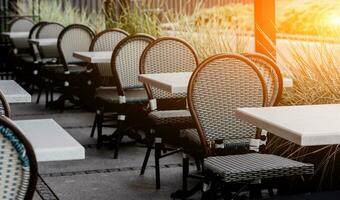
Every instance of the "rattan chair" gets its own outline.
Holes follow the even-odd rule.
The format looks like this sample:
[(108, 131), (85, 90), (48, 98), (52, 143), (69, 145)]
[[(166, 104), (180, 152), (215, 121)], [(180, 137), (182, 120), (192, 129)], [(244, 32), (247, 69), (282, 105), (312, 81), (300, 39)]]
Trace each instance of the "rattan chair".
[[(118, 157), (119, 146), (121, 142), (122, 137), (127, 134), (131, 137), (137, 136), (137, 133), (132, 131), (137, 129), (138, 125), (145, 124), (145, 122), (141, 120), (141, 116), (145, 113), (143, 108), (145, 107), (148, 101), (148, 97), (142, 83), (138, 81), (139, 69), (139, 61), (143, 52), (148, 45), (156, 39), (146, 34), (135, 34), (134, 36), (130, 36), (124, 39), (118, 44), (113, 53), (111, 63), (114, 78), (115, 76), (117, 89), (113, 89), (111, 92), (111, 98), (110, 102), (106, 102), (106, 104), (118, 104), (117, 111), (118, 115), (117, 117), (118, 125), (116, 130), (113, 135), (115, 142), (115, 153), (114, 158)], [(98, 127), (98, 136), (101, 136), (101, 131)], [(102, 101), (107, 101), (106, 99), (102, 99)], [(100, 124), (100, 120), (98, 120), (98, 124)], [(102, 117), (98, 118), (102, 120)]]
[[(26, 17), (19, 17), (12, 20), (9, 25), (9, 32), (29, 32), (32, 28), (34, 26), (34, 22), (30, 19)], [(27, 40), (28, 39), (22, 39), (14, 38), (10, 40), (12, 44), (15, 51), (15, 54), (19, 54), (22, 52), (28, 52), (29, 46)]]
[[(258, 69), (265, 80), (266, 86), (268, 90), (267, 92), (268, 96), (267, 105), (265, 106), (276, 106), (281, 98), (283, 85), (282, 76), (281, 72), (277, 65), (268, 57), (262, 54), (256, 53), (243, 53), (243, 55), (255, 63)], [(186, 130), (182, 130), (181, 133), (183, 143), (187, 143), (188, 149), (194, 150), (190, 153), (194, 153), (194, 151), (199, 148), (200, 144), (198, 133), (196, 129), (190, 129)], [(229, 141), (229, 146), (236, 147), (240, 149), (247, 149), (250, 145), (249, 140), (245, 140)], [(263, 134), (258, 136), (262, 141), (261, 143), (264, 143), (266, 139), (266, 132), (263, 132)], [(259, 149), (259, 146), (253, 146), (252, 149)], [(264, 146), (260, 147), (263, 148)]]
[(6, 100), (4, 94), (0, 91), (0, 116), (5, 116), (9, 118), (11, 118), (11, 111), (10, 106)]
[[(44, 68), (44, 76), (48, 77), (50, 90), (52, 95), (55, 88), (60, 88), (60, 91), (64, 94), (55, 102), (53, 102), (53, 95), (50, 100), (51, 100), (50, 104), (58, 107), (62, 109), (64, 108), (64, 104), (66, 100), (70, 100), (73, 104), (78, 104), (78, 100), (73, 97), (80, 96), (82, 91), (90, 84), (89, 79), (88, 68), (87, 64), (74, 57), (73, 56), (73, 52), (80, 51), (89, 51), (89, 48), (94, 35), (93, 31), (86, 26), (79, 24), (73, 24), (68, 26), (62, 30), (58, 37), (58, 41), (57, 45), (59, 54), (59, 59), (62, 65), (51, 66)], [(80, 87), (82, 90), (79, 90)]]
[[(37, 31), (36, 36), (37, 39), (54, 39), (58, 38), (60, 34), (64, 28), (64, 26), (58, 23), (54, 22), (44, 23)], [(58, 48), (55, 46), (39, 46), (39, 53), (42, 59), (56, 59), (59, 57)]]
[[(101, 63), (99, 64), (93, 64), (92, 67), (93, 67), (92, 80), (93, 84), (96, 88), (95, 97), (95, 102), (97, 98), (98, 99), (104, 98), (97, 95), (105, 95), (109, 91), (115, 88), (114, 79), (112, 75), (111, 64), (109, 63)], [(120, 29), (108, 29), (97, 34), (93, 40), (90, 47), (90, 51), (113, 51), (117, 45), (122, 39), (126, 38), (130, 34)], [(96, 114), (92, 128), (91, 133), (91, 137), (93, 137), (96, 127), (108, 126), (112, 126), (112, 121), (116, 116), (112, 112), (112, 108), (100, 105), (94, 102)], [(106, 123), (97, 124), (98, 117), (101, 117)], [(98, 148), (102, 142), (99, 142)]]
[(37, 163), (35, 155), (31, 145), (18, 128), (12, 123), (10, 119), (5, 116), (0, 116), (0, 147), (1, 151), (0, 162), (0, 186), (1, 184), (0, 197), (2, 199), (33, 199), (34, 194), (38, 176), (37, 169)]
[[(185, 106), (181, 109), (172, 110), (166, 109), (162, 110), (159, 104), (160, 101), (165, 100), (169, 103), (175, 102), (179, 100), (185, 100), (186, 94), (172, 94), (150, 86), (149, 85), (145, 85), (148, 94), (150, 111), (148, 116), (152, 124), (152, 132), (147, 136), (151, 137), (147, 150), (142, 166), (141, 175), (144, 173), (149, 157), (151, 151), (153, 147), (153, 143), (155, 143), (156, 184), (156, 188), (160, 189), (160, 173), (159, 160), (167, 155), (171, 155), (179, 150), (162, 155), (161, 151), (163, 144), (162, 139), (165, 135), (161, 133), (170, 128), (177, 132), (180, 129), (193, 127), (193, 125), (190, 113)], [(166, 37), (162, 37), (150, 44), (143, 53), (140, 63), (140, 73), (143, 74), (159, 73), (182, 72), (192, 72), (198, 65), (198, 59), (192, 47), (186, 42), (178, 38)], [(177, 137), (174, 133), (171, 137)]]
[[(256, 180), (289, 176), (313, 174), (313, 165), (299, 162), (273, 155), (257, 153), (251, 153), (232, 155), (218, 156), (219, 149), (229, 148), (228, 142), (234, 140), (240, 140), (252, 138), (256, 138), (258, 130), (255, 127), (236, 118), (235, 113), (236, 109), (242, 107), (259, 107), (267, 105), (267, 92), (266, 83), (260, 72), (255, 64), (247, 58), (240, 55), (232, 54), (220, 54), (209, 58), (202, 62), (191, 78), (188, 89), (188, 100), (189, 108), (198, 132), (204, 159), (205, 177), (211, 184), (210, 194), (215, 198), (215, 189), (223, 183), (240, 182), (250, 183)], [(183, 175), (188, 176), (189, 172), (188, 163), (188, 157), (184, 155), (183, 160)], [(187, 186), (186, 179), (183, 179), (183, 191), (187, 191)]]
[[(39, 64), (39, 67), (35, 69), (34, 73), (35, 75), (39, 75), (39, 91), (37, 101), (39, 104), (41, 93), (44, 89), (46, 93), (45, 97), (46, 99), (46, 103), (48, 102), (49, 92), (49, 87), (45, 87), (49, 85), (49, 80), (45, 78), (44, 73), (46, 70), (46, 68), (55, 67), (61, 67), (61, 65), (58, 66), (58, 61), (59, 55), (58, 51), (57, 46), (39, 46), (31, 44), (32, 46), (36, 52), (37, 63)], [(45, 22), (35, 31), (33, 32), (32, 37), (32, 38), (39, 39), (49, 39), (58, 38), (59, 35), (64, 28), (64, 26), (58, 23), (52, 22)]]
[(256, 64), (257, 67), (261, 73), (261, 74), (265, 80), (268, 91), (268, 97), (267, 106), (277, 106), (279, 102), (281, 99), (283, 88), (283, 80), (281, 72), (279, 68), (275, 62), (270, 58), (267, 56), (263, 54), (257, 53), (243, 53), (242, 55), (246, 57)]

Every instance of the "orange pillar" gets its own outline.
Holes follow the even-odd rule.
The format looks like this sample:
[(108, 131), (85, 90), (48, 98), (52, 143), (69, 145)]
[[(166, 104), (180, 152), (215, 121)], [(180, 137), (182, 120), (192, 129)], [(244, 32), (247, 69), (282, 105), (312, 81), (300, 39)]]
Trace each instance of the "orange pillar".
[(275, 1), (277, 0), (254, 0), (255, 32), (255, 50), (260, 53), (266, 54), (274, 59), (276, 58), (276, 41), (275, 14)]

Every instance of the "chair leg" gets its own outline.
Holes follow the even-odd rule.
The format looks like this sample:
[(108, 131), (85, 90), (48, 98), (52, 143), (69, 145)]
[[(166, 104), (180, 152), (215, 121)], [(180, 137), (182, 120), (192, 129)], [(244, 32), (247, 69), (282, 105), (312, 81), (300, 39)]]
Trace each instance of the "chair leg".
[(120, 146), (120, 145), (123, 135), (122, 131), (124, 130), (123, 128), (126, 116), (122, 114), (121, 114), (117, 116), (118, 118), (118, 122), (117, 122), (118, 124), (117, 129), (114, 134), (116, 139), (115, 146), (114, 160), (118, 158), (118, 154)]
[(198, 171), (201, 171), (201, 163), (199, 159), (197, 158), (195, 158), (195, 164)]
[(97, 124), (98, 119), (96, 118), (98, 118), (98, 114), (96, 113), (94, 121), (92, 127), (90, 137), (93, 138), (94, 134)]
[(102, 145), (102, 129), (103, 117), (103, 113), (101, 111), (97, 111), (97, 149), (100, 149)]
[(149, 158), (152, 148), (152, 144), (151, 146), (148, 146), (147, 149), (145, 157), (143, 163), (141, 170), (140, 175), (143, 175), (145, 171)]
[(41, 88), (39, 88), (38, 94), (36, 102), (36, 104), (39, 104), (40, 100), (40, 99), (42, 92), (43, 89)]
[(156, 179), (156, 189), (160, 189), (160, 166), (159, 162), (161, 155), (161, 149), (162, 143), (162, 139), (158, 137), (156, 137), (155, 140), (155, 163)]
[(187, 185), (188, 180), (189, 170), (189, 158), (187, 154), (183, 153), (183, 157), (182, 158), (183, 162), (183, 166), (182, 170), (183, 175), (182, 180), (183, 178), (182, 187), (182, 192), (185, 193), (188, 191), (188, 183)]
[(117, 159), (118, 157), (119, 150), (121, 141), (122, 139), (122, 135), (121, 130), (117, 130), (116, 134), (115, 149), (114, 155), (114, 159)]

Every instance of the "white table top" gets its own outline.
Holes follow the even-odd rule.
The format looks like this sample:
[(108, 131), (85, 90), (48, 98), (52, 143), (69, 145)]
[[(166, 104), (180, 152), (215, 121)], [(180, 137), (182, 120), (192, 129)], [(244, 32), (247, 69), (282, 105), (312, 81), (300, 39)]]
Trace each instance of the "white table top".
[(8, 103), (26, 103), (31, 102), (31, 95), (26, 91), (18, 84), (13, 80), (0, 80), (0, 90), (4, 95)]
[(86, 62), (95, 64), (96, 63), (111, 63), (112, 51), (97, 51), (95, 52), (74, 52), (73, 55), (74, 57)]
[[(170, 93), (185, 93), (187, 92), (187, 88), (192, 72), (178, 72), (176, 73), (171, 73), (149, 74), (143, 74), (139, 75), (138, 79), (142, 82), (150, 85), (157, 88), (161, 89)], [(284, 87), (292, 87), (294, 82), (290, 79), (284, 77), (283, 82)]]
[(28, 42), (41, 46), (56, 46), (57, 44), (58, 39), (56, 38), (46, 38), (42, 39), (29, 39)]
[(340, 144), (340, 104), (330, 104), (326, 105), (318, 105), (296, 106), (273, 107), (255, 108), (239, 108), (236, 113), (237, 117), (262, 129), (270, 132), (280, 137), (300, 145), (305, 146), (321, 145)]
[(13, 121), (23, 133), (33, 146), (34, 151), (36, 155), (37, 161), (41, 162), (46, 161), (53, 161), (72, 160), (85, 159), (85, 151), (84, 147), (80, 144), (70, 135), (58, 124), (52, 119), (39, 119), (35, 120), (19, 120)]
[(2, 32), (1, 34), (8, 37), (12, 39), (13, 38), (18, 38), (27, 39), (29, 36), (29, 32)]

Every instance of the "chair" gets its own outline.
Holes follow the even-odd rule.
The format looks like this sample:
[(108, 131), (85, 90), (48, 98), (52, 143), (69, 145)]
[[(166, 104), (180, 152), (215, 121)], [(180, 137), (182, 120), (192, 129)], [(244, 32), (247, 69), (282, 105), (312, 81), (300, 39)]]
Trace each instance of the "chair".
[[(36, 37), (38, 39), (49, 39), (58, 38), (60, 34), (63, 30), (65, 27), (62, 25), (58, 23), (52, 22), (48, 22), (50, 23), (45, 23), (37, 30)], [(59, 58), (59, 56), (58, 49), (55, 47), (57, 46), (38, 46), (41, 58), (46, 59), (55, 59)]]
[[(266, 106), (276, 106), (280, 100), (282, 93), (283, 84), (281, 71), (275, 63), (268, 57), (262, 54), (256, 53), (243, 53), (242, 55), (246, 57), (255, 63), (258, 69), (265, 80), (266, 85), (267, 89), (268, 98)], [(190, 129), (186, 130), (182, 130), (181, 133), (183, 139), (183, 143), (189, 143), (188, 149), (195, 150), (199, 148), (200, 144), (198, 133), (196, 129)], [(237, 141), (238, 149), (242, 146), (246, 148), (250, 147), (249, 140), (244, 140), (242, 141)], [(265, 135), (262, 135), (262, 137), (258, 136), (264, 142), (266, 139)], [(230, 146), (237, 144), (229, 140)], [(253, 146), (252, 149), (257, 149), (258, 147)], [(193, 151), (190, 153), (194, 153)]]
[[(35, 71), (35, 74), (39, 74), (40, 81), (39, 86), (39, 91), (37, 101), (39, 104), (41, 93), (44, 89), (46, 93), (45, 99), (46, 97), (46, 104), (48, 101), (48, 96), (49, 90), (50, 89), (45, 86), (49, 85), (48, 81), (50, 80), (41, 77), (45, 77), (46, 68), (53, 67), (61, 67), (61, 65), (57, 65), (59, 57), (59, 53), (57, 47), (58, 46), (40, 46), (34, 45), (32, 44), (33, 48), (37, 51), (36, 55), (37, 55), (39, 66)], [(45, 39), (58, 38), (60, 33), (64, 28), (64, 26), (58, 23), (52, 22), (44, 22), (35, 32), (35, 39)], [(34, 33), (33, 32), (32, 37), (34, 37)], [(51, 96), (53, 96), (52, 93)]]
[[(129, 133), (129, 129), (138, 129), (138, 123), (142, 124), (145, 123), (141, 119), (144, 113), (143, 107), (147, 104), (148, 100), (147, 94), (142, 83), (138, 81), (139, 69), (139, 60), (144, 50), (149, 44), (155, 40), (153, 37), (145, 34), (135, 34), (134, 36), (130, 36), (124, 39), (118, 44), (113, 53), (111, 62), (113, 77), (115, 77), (117, 89), (112, 89), (111, 100), (112, 103), (118, 104), (117, 110), (118, 114), (117, 118), (118, 122), (117, 128), (113, 135), (115, 139), (115, 153), (114, 158), (118, 158), (118, 153), (121, 140), (124, 134), (128, 134), (131, 138), (137, 136), (136, 132)], [(101, 129), (98, 127), (98, 136), (101, 136)], [(98, 120), (99, 125), (102, 121)], [(98, 118), (102, 119), (102, 117)]]
[[(130, 34), (120, 29), (108, 29), (110, 30), (105, 30), (96, 35), (93, 40), (90, 47), (90, 51), (113, 51), (117, 45), (122, 39), (126, 38)], [(95, 94), (95, 99), (103, 97), (98, 97), (99, 94), (103, 95), (105, 92), (113, 88), (106, 88), (109, 87), (115, 87), (114, 79), (112, 75), (111, 67), (111, 63), (101, 63), (99, 64), (93, 64), (93, 70), (92, 77), (93, 85), (97, 88)], [(97, 120), (100, 115), (106, 121), (112, 121), (113, 117), (111, 111), (110, 106), (106, 107), (99, 106), (95, 103), (96, 114), (92, 128), (91, 133), (91, 137), (93, 137), (95, 130), (97, 126)], [(97, 147), (101, 147), (101, 141), (99, 141)], [(99, 127), (103, 127), (102, 123)], [(106, 126), (112, 126), (110, 125), (103, 125)], [(110, 114), (106, 114), (107, 111)]]
[[(30, 19), (25, 17), (18, 17), (11, 21), (9, 25), (9, 32), (29, 32), (32, 28), (34, 26), (34, 22)], [(28, 51), (29, 47), (27, 40), (28, 39), (22, 39), (14, 38), (10, 40), (12, 41), (11, 42), (15, 51), (14, 53), (16, 54)]]
[(11, 118), (11, 111), (10, 106), (6, 100), (4, 94), (0, 91), (0, 116), (5, 116), (9, 118)]
[(18, 128), (12, 123), (10, 119), (4, 116), (0, 116), (0, 147), (1, 151), (0, 162), (0, 176), (1, 174), (0, 183), (1, 187), (0, 194), (1, 199), (32, 199), (34, 194), (38, 176), (37, 169), (37, 163), (35, 155), (31, 145)]
[[(248, 59), (240, 55), (232, 54), (219, 54), (211, 57), (202, 62), (199, 67), (195, 70), (190, 80), (188, 90), (188, 105), (198, 132), (204, 159), (204, 173), (206, 181), (211, 183), (210, 195), (215, 199), (216, 189), (223, 186), (224, 183), (239, 182), (246, 182), (248, 184), (256, 180), (289, 176), (313, 174), (314, 169), (312, 165), (299, 162), (273, 155), (257, 153), (250, 153), (220, 156), (218, 155), (219, 149), (227, 148), (227, 142), (231, 140), (239, 140), (252, 138), (256, 138), (257, 128), (236, 118), (235, 113), (236, 109), (242, 107), (259, 107), (267, 105), (267, 92), (266, 83), (256, 65)], [(188, 163), (188, 156), (183, 156), (183, 174), (188, 176), (189, 172)], [(184, 180), (183, 185), (183, 191), (187, 191), (187, 184)], [(205, 195), (208, 191), (204, 190)]]
[(264, 55), (259, 53), (243, 53), (242, 55), (246, 57), (256, 64), (257, 67), (261, 73), (261, 74), (265, 80), (268, 91), (268, 102), (267, 106), (277, 106), (280, 100), (282, 95), (283, 85), (283, 80), (281, 72), (279, 68), (273, 60), (267, 56)]
[[(86, 26), (79, 24), (72, 24), (63, 29), (61, 33), (59, 34), (58, 39), (57, 48), (58, 46), (59, 59), (62, 65), (50, 65), (44, 68), (44, 75), (48, 78), (51, 94), (53, 94), (54, 88), (59, 87), (63, 94), (57, 101), (52, 103), (56, 106), (60, 106), (60, 108), (64, 108), (65, 100), (69, 100), (76, 105), (79, 102), (73, 97), (81, 95), (79, 88), (88, 86), (88, 82), (87, 63), (85, 63), (76, 58), (73, 57), (73, 52), (78, 51), (89, 51), (89, 48), (94, 35), (93, 31)], [(51, 96), (51, 101), (53, 101), (53, 96)], [(78, 88), (78, 90), (74, 89)]]
[[(193, 127), (191, 116), (188, 110), (184, 107), (174, 110), (173, 106), (174, 102), (178, 102), (179, 100), (185, 103), (186, 94), (171, 94), (145, 84), (145, 86), (149, 99), (149, 107), (150, 111), (148, 117), (152, 124), (152, 129), (148, 137), (151, 138), (147, 148), (147, 150), (141, 171), (141, 176), (144, 172), (153, 146), (155, 142), (156, 188), (160, 189), (160, 175), (159, 160), (164, 157), (180, 151), (181, 150), (176, 150), (173, 152), (166, 153), (162, 155), (161, 151), (163, 144), (162, 140), (166, 135), (161, 133), (170, 128), (177, 132), (181, 129)], [(192, 47), (186, 42), (180, 39), (171, 37), (161, 37), (150, 44), (143, 52), (140, 62), (140, 73), (143, 74), (159, 73), (182, 72), (191, 72), (198, 66), (198, 59)], [(167, 107), (166, 109), (162, 109), (161, 101), (166, 101)], [(176, 135), (171, 135), (171, 137), (176, 138)]]

